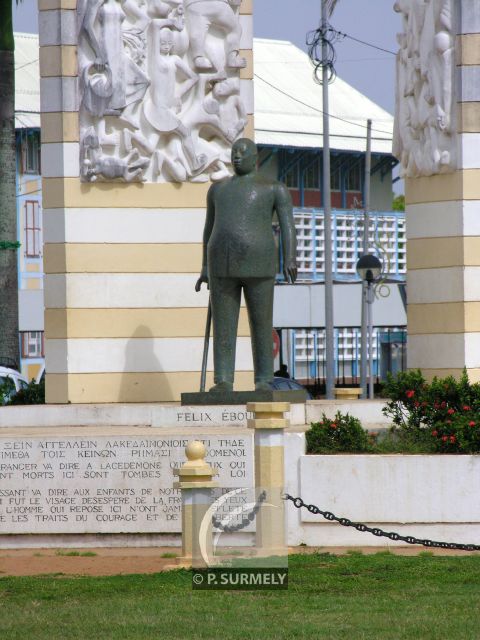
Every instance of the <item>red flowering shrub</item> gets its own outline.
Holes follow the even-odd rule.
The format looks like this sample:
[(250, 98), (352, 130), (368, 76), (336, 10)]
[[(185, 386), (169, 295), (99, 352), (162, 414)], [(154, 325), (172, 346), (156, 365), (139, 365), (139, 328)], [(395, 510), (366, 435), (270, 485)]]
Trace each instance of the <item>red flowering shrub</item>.
[(359, 420), (355, 417), (337, 412), (333, 421), (323, 414), (321, 422), (313, 423), (306, 433), (307, 453), (312, 454), (339, 453), (355, 453), (368, 452), (372, 451), (371, 443), (367, 431), (363, 429)]
[(400, 439), (403, 437), (411, 442), (421, 442), (433, 452), (444, 453), (480, 453), (480, 384), (470, 384), (466, 371), (458, 381), (451, 377), (440, 379), (434, 378), (431, 383), (427, 383), (420, 371), (411, 371), (399, 374), (396, 378), (390, 376), (384, 388), (384, 394), (390, 399), (383, 411), (385, 415), (391, 419)]
[(438, 421), (430, 431), (434, 447), (434, 451), (440, 453), (460, 453), (469, 454), (480, 453), (480, 420), (473, 419), (472, 410), (463, 412), (463, 414), (455, 414), (454, 420), (442, 421)]

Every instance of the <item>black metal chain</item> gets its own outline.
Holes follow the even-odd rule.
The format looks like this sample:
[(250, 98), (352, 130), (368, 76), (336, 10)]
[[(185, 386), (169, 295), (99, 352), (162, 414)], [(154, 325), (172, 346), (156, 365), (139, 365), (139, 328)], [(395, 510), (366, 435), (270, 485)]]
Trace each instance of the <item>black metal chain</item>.
[(342, 526), (355, 528), (358, 532), (367, 532), (379, 537), (385, 537), (395, 541), (400, 541), (415, 545), (420, 545), (431, 548), (437, 548), (467, 551), (480, 551), (480, 545), (445, 542), (433, 541), (435, 540), (417, 538), (413, 536), (404, 536), (394, 532), (385, 531), (377, 527), (370, 527), (362, 523), (352, 521), (347, 518), (341, 518), (328, 511), (324, 511), (312, 504), (307, 504), (299, 497), (295, 498), (288, 494), (284, 494), (283, 499), (293, 502), (294, 506), (299, 509), (305, 507), (311, 514), (324, 516), (325, 520), (338, 522)]
[(242, 521), (235, 525), (226, 525), (222, 524), (221, 520), (214, 515), (212, 518), (212, 523), (214, 527), (221, 530), (222, 532), (231, 533), (242, 530), (243, 529), (253, 522), (257, 514), (260, 509), (261, 505), (266, 499), (267, 496), (266, 491), (262, 491), (255, 505), (251, 511), (247, 515), (243, 516)]

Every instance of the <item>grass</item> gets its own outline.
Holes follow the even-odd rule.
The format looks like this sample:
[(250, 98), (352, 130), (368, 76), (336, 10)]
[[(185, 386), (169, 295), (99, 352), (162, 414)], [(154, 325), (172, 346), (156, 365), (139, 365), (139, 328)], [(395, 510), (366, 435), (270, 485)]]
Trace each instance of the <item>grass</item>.
[(290, 557), (289, 591), (223, 592), (192, 592), (190, 573), (182, 570), (161, 574), (106, 577), (101, 578), (54, 576), (0, 578), (0, 639), (5, 640), (61, 640), (97, 638), (103, 639), (144, 640), (167, 637), (171, 640), (205, 639), (252, 640), (312, 639), (393, 640), (474, 640), (479, 638), (480, 556), (436, 557), (423, 553), (415, 557), (396, 556), (385, 552), (365, 557), (357, 552), (339, 557), (323, 554)]

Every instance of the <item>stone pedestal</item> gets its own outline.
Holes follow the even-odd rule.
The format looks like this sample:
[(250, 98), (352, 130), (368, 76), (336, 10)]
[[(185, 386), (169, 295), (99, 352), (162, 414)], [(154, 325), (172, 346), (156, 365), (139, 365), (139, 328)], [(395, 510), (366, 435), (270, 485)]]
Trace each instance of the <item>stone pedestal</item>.
[(242, 405), (250, 403), (305, 403), (307, 399), (307, 391), (302, 389), (296, 390), (280, 390), (272, 389), (259, 391), (237, 391), (213, 393), (206, 392), (190, 393), (182, 393), (181, 400), (182, 405), (189, 405), (193, 406), (198, 405), (204, 406), (213, 405)]
[(284, 502), (282, 498), (284, 483), (284, 429), (290, 425), (288, 420), (283, 415), (291, 409), (288, 402), (252, 402), (247, 405), (248, 411), (254, 412), (254, 418), (248, 421), (248, 427), (254, 429), (255, 463), (255, 485), (257, 493), (266, 492), (266, 502), (262, 507), (256, 517), (256, 546), (258, 554), (264, 556), (283, 555), (285, 551), (285, 533)]

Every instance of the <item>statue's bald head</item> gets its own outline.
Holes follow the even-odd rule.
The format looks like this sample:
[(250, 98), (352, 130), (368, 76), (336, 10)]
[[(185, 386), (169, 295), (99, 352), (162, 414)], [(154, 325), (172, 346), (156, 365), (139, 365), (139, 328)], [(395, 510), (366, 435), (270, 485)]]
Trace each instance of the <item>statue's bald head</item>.
[(241, 138), (233, 144), (231, 157), (235, 172), (238, 175), (245, 175), (250, 173), (255, 170), (257, 159), (257, 148), (254, 142), (247, 138)]

